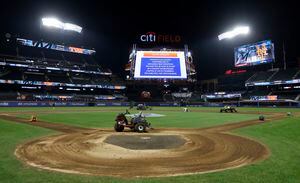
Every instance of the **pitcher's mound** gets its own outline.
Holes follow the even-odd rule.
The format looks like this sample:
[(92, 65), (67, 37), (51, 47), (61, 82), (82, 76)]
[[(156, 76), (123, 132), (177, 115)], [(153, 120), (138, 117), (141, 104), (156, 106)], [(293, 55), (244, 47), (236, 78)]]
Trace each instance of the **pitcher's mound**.
[(118, 146), (128, 149), (137, 150), (144, 150), (163, 149), (167, 149), (176, 148), (181, 146), (185, 144), (186, 140), (184, 140), (181, 136), (177, 135), (111, 135), (104, 140), (105, 143), (107, 143)]

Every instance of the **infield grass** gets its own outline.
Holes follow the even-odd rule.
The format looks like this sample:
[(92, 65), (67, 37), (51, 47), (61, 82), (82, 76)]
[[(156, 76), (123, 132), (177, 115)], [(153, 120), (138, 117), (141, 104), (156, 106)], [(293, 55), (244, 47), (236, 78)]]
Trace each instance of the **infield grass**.
[[(225, 113), (213, 112), (202, 112), (194, 110), (193, 112), (182, 112), (180, 108), (172, 108), (172, 111), (161, 110), (159, 109), (148, 111), (144, 111), (144, 113), (153, 113), (166, 115), (162, 117), (150, 117), (146, 119), (150, 122), (154, 128), (165, 127), (193, 128), (199, 128), (213, 126), (223, 124), (236, 122), (254, 119), (258, 119), (258, 115), (254, 114)], [(54, 110), (50, 110), (50, 112), (40, 111), (35, 112), (37, 115), (39, 120), (50, 122), (60, 123), (77, 126), (95, 128), (113, 128), (115, 118), (117, 114), (124, 111), (124, 109), (112, 108), (106, 111), (100, 110), (99, 111), (75, 109), (73, 107), (73, 111), (67, 111), (59, 110), (62, 108), (57, 108)], [(18, 114), (17, 116), (29, 119), (32, 114)], [(140, 112), (136, 110), (130, 110), (131, 114), (136, 114)]]

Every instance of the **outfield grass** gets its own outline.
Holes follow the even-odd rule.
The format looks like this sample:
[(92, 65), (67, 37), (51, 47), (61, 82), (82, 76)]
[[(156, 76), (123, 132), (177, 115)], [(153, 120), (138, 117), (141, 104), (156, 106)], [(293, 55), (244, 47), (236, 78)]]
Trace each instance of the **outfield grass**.
[[(271, 151), (271, 155), (267, 160), (240, 168), (213, 173), (174, 177), (160, 178), (149, 178), (126, 180), (108, 177), (84, 176), (45, 171), (30, 167), (17, 160), (13, 153), (16, 145), (37, 137), (58, 133), (53, 131), (37, 127), (27, 125), (8, 122), (0, 119), (0, 182), (20, 182), (24, 183), (35, 182), (112, 182), (205, 182), (231, 183), (236, 182), (257, 183), (255, 182), (279, 183), (300, 182), (300, 117), (291, 117), (279, 121), (257, 125), (235, 130), (234, 133), (256, 139), (267, 145)], [(220, 118), (217, 114), (209, 112), (196, 114), (192, 113), (182, 113), (176, 116), (176, 112), (168, 112), (166, 108), (160, 109), (157, 112), (169, 114), (170, 121), (165, 119), (169, 117), (159, 118), (152, 118), (157, 126), (161, 125), (167, 127), (182, 127), (178, 121), (184, 120), (185, 127), (199, 127), (207, 125), (199, 124), (209, 122), (209, 125), (218, 125), (213, 121)], [(66, 114), (69, 123), (90, 127), (92, 126), (99, 127), (111, 126), (111, 120), (106, 123), (99, 122), (98, 117), (104, 113), (107, 119), (116, 112), (99, 113), (91, 112), (74, 113), (73, 115), (70, 113), (52, 115), (50, 114), (41, 114), (41, 118), (51, 120), (55, 119), (55, 123)], [(274, 111), (288, 112), (293, 110), (279, 109), (274, 109)], [(234, 117), (249, 118), (254, 116), (243, 116), (232, 114)], [(90, 115), (90, 113), (95, 115), (95, 120), (85, 115)], [(79, 123), (82, 117), (87, 118), (84, 123)], [(203, 115), (201, 117), (207, 120), (199, 121), (199, 115)], [(226, 123), (223, 116), (221, 118), (222, 122)], [(11, 110), (2, 108), (0, 110), (9, 111)], [(70, 110), (65, 108), (60, 108), (60, 110)], [(228, 114), (228, 119), (233, 117)], [(267, 109), (270, 113), (273, 109)], [(265, 111), (260, 109), (261, 113)], [(33, 110), (28, 108), (25, 110)], [(42, 111), (40, 107), (37, 109)], [(18, 111), (16, 108), (12, 110)], [(300, 111), (296, 109), (292, 111)]]

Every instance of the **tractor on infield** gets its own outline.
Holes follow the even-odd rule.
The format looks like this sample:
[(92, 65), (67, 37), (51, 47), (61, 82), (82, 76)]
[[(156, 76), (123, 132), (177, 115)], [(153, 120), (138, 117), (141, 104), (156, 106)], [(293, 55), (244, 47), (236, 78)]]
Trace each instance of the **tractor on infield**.
[(147, 122), (147, 121), (141, 111), (139, 114), (131, 118), (132, 119), (128, 121), (125, 115), (126, 114), (121, 113), (117, 115), (115, 120), (116, 122), (114, 126), (114, 128), (116, 132), (120, 132), (124, 131), (125, 126), (126, 127), (131, 129), (136, 132), (142, 133), (148, 131), (146, 130), (151, 128), (151, 124)]
[(225, 113), (229, 112), (234, 113), (232, 112), (237, 112), (237, 111), (234, 107), (230, 106), (224, 106), (224, 107), (220, 109), (221, 114), (223, 112), (227, 112)]

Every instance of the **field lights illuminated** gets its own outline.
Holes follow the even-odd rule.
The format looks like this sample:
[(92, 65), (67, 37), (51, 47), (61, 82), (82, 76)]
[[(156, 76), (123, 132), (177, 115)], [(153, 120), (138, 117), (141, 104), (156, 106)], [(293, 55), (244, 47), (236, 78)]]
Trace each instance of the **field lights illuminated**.
[(61, 21), (55, 18), (42, 18), (42, 24), (45, 26), (52, 27), (64, 30), (68, 30), (73, 31), (80, 33), (81, 33), (82, 29), (83, 28), (79, 26), (74, 24), (61, 22)]
[(231, 31), (226, 32), (219, 35), (218, 38), (220, 40), (226, 39), (230, 39), (238, 35), (244, 34), (248, 34), (249, 32), (249, 27), (247, 26), (239, 26), (241, 27), (237, 27), (235, 28)]

